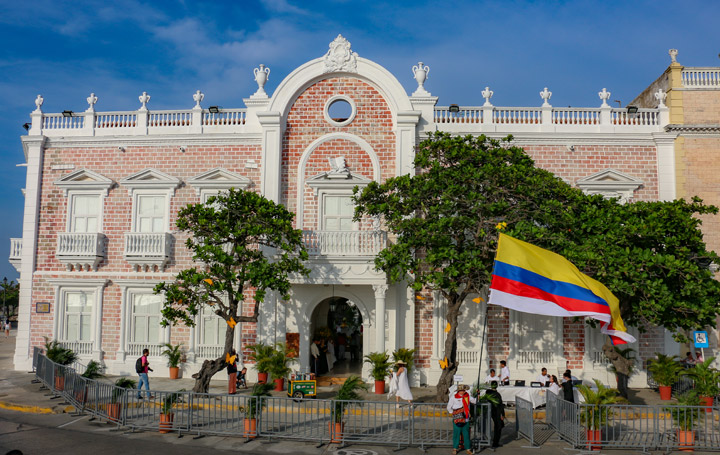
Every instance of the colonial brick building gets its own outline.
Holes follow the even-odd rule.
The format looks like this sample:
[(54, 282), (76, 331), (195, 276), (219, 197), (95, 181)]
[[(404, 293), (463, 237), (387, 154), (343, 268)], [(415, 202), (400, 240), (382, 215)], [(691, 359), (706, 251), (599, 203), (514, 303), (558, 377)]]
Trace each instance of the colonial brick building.
[[(376, 63), (358, 56), (339, 35), (325, 56), (306, 63), (287, 75), (270, 97), (263, 88), (269, 71), (262, 65), (254, 70), (258, 91), (245, 100), (245, 108), (202, 107), (203, 93), (195, 92), (193, 109), (166, 111), (150, 110), (150, 96), (143, 92), (137, 112), (95, 112), (96, 95), (90, 95), (86, 112), (54, 114), (42, 112), (43, 97), (38, 96), (27, 136), (21, 137), (28, 164), (22, 239), (12, 239), (11, 261), (20, 270), (21, 298), (15, 367), (30, 368), (32, 347), (43, 344), (43, 337), (55, 338), (80, 353), (82, 359), (100, 359), (112, 373), (132, 373), (135, 359), (146, 346), (156, 358), (163, 342), (183, 343), (187, 352), (186, 370), (194, 371), (204, 358), (220, 355), (224, 322), (211, 314), (199, 314), (196, 327), (159, 327), (162, 297), (153, 295), (152, 288), (193, 263), (174, 224), (179, 208), (231, 187), (255, 190), (293, 211), (310, 253), (310, 275), (296, 282), (288, 302), (272, 294), (261, 306), (259, 324), (241, 324), (236, 341), (238, 351), (251, 342), (299, 340), (299, 367), (307, 368), (312, 333), (335, 322), (340, 307), (363, 328), (362, 353), (407, 347), (418, 349), (415, 383), (433, 383), (438, 379), (444, 333), (443, 306), (438, 295), (428, 293), (421, 300), (402, 283), (389, 285), (385, 275), (373, 269), (373, 257), (387, 243), (387, 234), (371, 220), (352, 222), (351, 188), (413, 171), (413, 147), (431, 131), (504, 137), (509, 134), (542, 166), (585, 191), (630, 200), (665, 200), (697, 194), (718, 204), (718, 165), (708, 150), (720, 151), (719, 127), (720, 85), (717, 69), (693, 70), (673, 62), (668, 71), (636, 100), (637, 112), (609, 106), (610, 92), (601, 89), (597, 108), (554, 108), (548, 88), (540, 92), (539, 108), (493, 107), (489, 87), (482, 92), (486, 104), (478, 107), (442, 106), (424, 87), (428, 69), (421, 63), (412, 68), (419, 88), (409, 96), (394, 75)], [(488, 334), (482, 334), (484, 308), (468, 301), (459, 332), (460, 372), (473, 377), (479, 366), (482, 336), (486, 336), (483, 371), (507, 357), (515, 379), (534, 378), (543, 365), (554, 373), (569, 367), (579, 376), (610, 380), (601, 351), (602, 337), (581, 322), (528, 315), (499, 308), (489, 308)], [(643, 360), (660, 350), (678, 354), (682, 350), (663, 329), (653, 328), (639, 336), (638, 355)], [(718, 250), (717, 218), (706, 220), (710, 244)], [(633, 379), (640, 384), (646, 379), (642, 374)], [(242, 309), (251, 314), (251, 303)]]

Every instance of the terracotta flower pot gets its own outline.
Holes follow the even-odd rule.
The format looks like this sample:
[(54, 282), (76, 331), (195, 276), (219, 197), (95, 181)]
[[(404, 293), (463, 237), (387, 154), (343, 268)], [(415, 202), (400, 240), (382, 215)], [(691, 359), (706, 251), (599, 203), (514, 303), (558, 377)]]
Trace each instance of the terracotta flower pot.
[(706, 412), (708, 413), (712, 412), (712, 408), (714, 401), (714, 397), (703, 396), (699, 396), (701, 404), (706, 406)]
[(385, 381), (383, 380), (375, 380), (375, 394), (384, 394), (385, 392)]
[(659, 386), (659, 391), (661, 400), (671, 400), (672, 393), (672, 389), (671, 386)]
[(243, 436), (250, 439), (255, 439), (257, 436), (257, 419), (253, 418), (252, 419), (244, 418), (244, 429)]
[(174, 413), (163, 414), (161, 413), (160, 415), (159, 432), (164, 434), (172, 431), (174, 418)]
[(267, 383), (268, 379), (268, 373), (266, 372), (259, 372), (258, 375), (258, 383)]
[(694, 452), (694, 430), (677, 430), (678, 450), (686, 452)]
[(332, 421), (328, 422), (330, 437), (330, 443), (341, 443), (343, 438), (344, 424), (343, 422), (337, 423)]
[(586, 430), (587, 446), (588, 450), (598, 451), (601, 450), (601, 441), (602, 439), (601, 434), (601, 430)]
[(169, 379), (178, 379), (179, 377), (179, 367), (169, 367)]
[(54, 381), (54, 387), (56, 391), (63, 391), (64, 389), (65, 377), (63, 376), (55, 376)]
[(275, 386), (274, 391), (283, 391), (284, 389), (284, 379), (282, 378), (277, 378), (279, 379), (274, 379), (274, 382)]
[(121, 404), (119, 403), (111, 403), (106, 405), (106, 409), (108, 416), (109, 420), (116, 422), (120, 420), (120, 414)]

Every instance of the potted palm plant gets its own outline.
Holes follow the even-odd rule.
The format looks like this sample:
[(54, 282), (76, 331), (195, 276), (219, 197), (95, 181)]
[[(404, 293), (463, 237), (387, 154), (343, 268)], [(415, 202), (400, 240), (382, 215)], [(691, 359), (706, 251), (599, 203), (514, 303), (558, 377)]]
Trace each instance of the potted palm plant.
[(245, 407), (240, 409), (245, 413), (244, 422), (244, 438), (253, 439), (257, 437), (257, 413), (262, 410), (266, 404), (266, 401), (260, 399), (260, 397), (264, 397), (271, 396), (270, 391), (273, 386), (265, 382), (266, 383), (256, 383), (251, 392), (250, 398), (249, 398)]
[(694, 451), (694, 427), (699, 419), (700, 409), (700, 399), (695, 391), (690, 391), (678, 396), (677, 404), (665, 408), (670, 413), (677, 428), (676, 432), (679, 451)]
[[(66, 366), (71, 364), (76, 361), (78, 356), (71, 349), (65, 348), (56, 340), (51, 341), (46, 338), (45, 341), (45, 356), (51, 361), (62, 366)], [(54, 387), (56, 391), (63, 391), (64, 389), (65, 380), (64, 369), (58, 369), (55, 374), (54, 381)]]
[(289, 356), (293, 353), (288, 348), (285, 343), (280, 342), (276, 343), (274, 352), (269, 363), (269, 373), (275, 384), (275, 391), (284, 391), (284, 380), (290, 373), (292, 370), (287, 364), (295, 360)]
[(162, 399), (160, 413), (159, 432), (164, 434), (172, 431), (174, 419), (173, 407), (180, 401), (180, 392), (173, 392), (174, 393), (169, 393)]
[(381, 353), (377, 352), (366, 354), (364, 362), (370, 364), (372, 369), (370, 373), (375, 381), (375, 394), (385, 394), (385, 378), (389, 375), (392, 364), (389, 359), (389, 355), (385, 352)]
[(672, 386), (677, 380), (683, 369), (675, 355), (673, 356), (656, 353), (657, 358), (649, 360), (648, 367), (648, 371), (656, 383), (658, 384), (661, 400), (671, 400)]
[(115, 382), (111, 395), (111, 402), (107, 406), (107, 410), (108, 418), (112, 421), (120, 421), (120, 416), (121, 404), (119, 401), (126, 389), (134, 389), (136, 386), (136, 381), (129, 378), (118, 378)]
[(259, 343), (246, 346), (246, 347), (250, 352), (248, 359), (255, 362), (255, 366), (254, 366), (258, 373), (258, 382), (262, 383), (266, 383), (268, 379), (268, 374), (275, 350), (273, 346), (262, 343)]
[[(329, 425), (329, 430), (331, 443), (342, 443), (344, 427), (344, 414), (350, 404), (348, 401), (361, 401), (363, 398), (359, 391), (367, 391), (367, 387), (360, 377), (354, 375), (347, 378), (338, 391), (333, 403), (333, 418)], [(361, 406), (363, 403), (356, 403)]]
[(170, 343), (166, 343), (162, 346), (166, 348), (161, 354), (167, 357), (168, 361), (169, 373), (169, 379), (178, 379), (179, 375), (179, 365), (181, 361), (183, 355), (181, 349), (182, 343), (177, 345), (173, 345)]
[(720, 384), (720, 372), (716, 369), (710, 366), (716, 358), (712, 357), (699, 364), (696, 364), (694, 368), (683, 370), (682, 374), (690, 377), (694, 380), (695, 386), (695, 391), (699, 397), (700, 402), (706, 406), (706, 412), (711, 412), (714, 398), (720, 391), (719, 382)]
[(617, 395), (617, 389), (606, 387), (598, 380), (594, 379), (598, 391), (596, 391), (585, 385), (577, 385), (578, 389), (584, 398), (584, 403), (580, 408), (580, 421), (585, 427), (588, 446), (588, 450), (601, 450), (602, 428), (606, 425), (608, 414), (611, 410), (608, 405), (616, 404), (621, 400)]
[[(98, 362), (94, 360), (91, 360), (86, 367), (85, 371), (81, 375), (81, 377), (90, 380), (99, 379), (105, 376), (101, 373), (102, 369), (102, 365)], [(81, 403), (85, 403), (87, 396), (88, 389), (87, 382), (83, 381), (85, 386), (81, 389), (75, 391), (75, 396), (77, 400)]]

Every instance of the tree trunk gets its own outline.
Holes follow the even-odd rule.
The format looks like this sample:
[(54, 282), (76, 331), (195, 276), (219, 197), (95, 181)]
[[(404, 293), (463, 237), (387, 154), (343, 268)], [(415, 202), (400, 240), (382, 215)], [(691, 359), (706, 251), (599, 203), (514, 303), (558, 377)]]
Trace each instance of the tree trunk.
[(205, 360), (199, 372), (192, 375), (192, 376), (196, 381), (192, 391), (196, 393), (208, 393), (210, 381), (215, 374), (228, 366), (225, 360), (227, 354), (231, 353), (233, 348), (234, 334), (235, 328), (228, 325), (226, 330), (225, 345), (224, 344), (225, 352), (221, 357), (214, 360)]
[(632, 360), (629, 360), (623, 357), (616, 351), (611, 343), (609, 335), (608, 336), (602, 349), (604, 354), (611, 362), (615, 368), (616, 372), (629, 376), (629, 372), (633, 362)]
[(436, 399), (440, 402), (448, 402), (449, 389), (453, 382), (453, 377), (457, 371), (458, 365), (456, 358), (457, 356), (457, 341), (456, 336), (459, 311), (462, 304), (462, 299), (456, 294), (452, 294), (448, 302), (447, 321), (450, 325), (450, 330), (447, 334), (444, 346), (444, 355), (447, 359), (448, 363), (447, 368), (443, 369), (436, 388)]

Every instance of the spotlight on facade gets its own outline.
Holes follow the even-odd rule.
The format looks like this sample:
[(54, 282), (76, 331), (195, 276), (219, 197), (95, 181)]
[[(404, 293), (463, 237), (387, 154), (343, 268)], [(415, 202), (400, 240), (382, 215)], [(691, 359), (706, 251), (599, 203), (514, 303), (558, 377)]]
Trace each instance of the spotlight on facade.
[(62, 116), (67, 118), (68, 117), (73, 117), (74, 114), (73, 111), (69, 110), (65, 110), (62, 112)]
[(210, 106), (208, 109), (209, 112), (215, 114), (220, 112), (220, 107), (218, 106)]
[(29, 123), (25, 123), (22, 125), (23, 127), (26, 131), (30, 131), (29, 130), (31, 126), (31, 124)]
[(452, 113), (458, 113), (459, 111), (460, 110), (458, 105), (456, 104), (451, 104), (448, 109), (449, 112)]
[(638, 113), (638, 108), (639, 107), (630, 105), (626, 107), (627, 111), (628, 114), (633, 115)]

